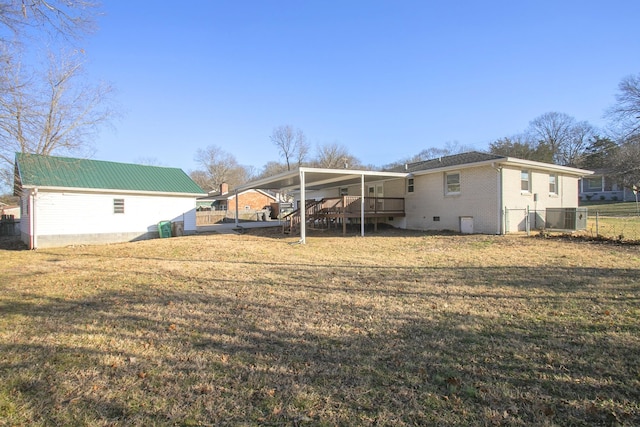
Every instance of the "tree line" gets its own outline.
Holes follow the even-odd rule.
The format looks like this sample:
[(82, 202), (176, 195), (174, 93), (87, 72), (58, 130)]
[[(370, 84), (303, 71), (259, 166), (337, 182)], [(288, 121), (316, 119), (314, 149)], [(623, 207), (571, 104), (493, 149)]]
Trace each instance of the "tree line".
[[(91, 154), (91, 141), (102, 126), (107, 125), (118, 115), (111, 105), (112, 88), (109, 84), (88, 82), (83, 73), (85, 57), (82, 41), (95, 30), (95, 19), (101, 11), (99, 3), (91, 0), (0, 0), (0, 182), (10, 185), (13, 180), (14, 152), (66, 155)], [(610, 123), (607, 129), (598, 129), (588, 123), (559, 112), (547, 112), (533, 119), (525, 130), (519, 134), (501, 137), (490, 143), (486, 151), (497, 154), (588, 169), (605, 169), (626, 186), (640, 185), (640, 74), (624, 77), (619, 84), (615, 103), (606, 113)], [(364, 165), (342, 144), (336, 142), (320, 144), (312, 147), (303, 131), (290, 125), (282, 125), (275, 128), (268, 138), (277, 150), (280, 160), (267, 162), (262, 169), (240, 165), (232, 154), (215, 145), (197, 150), (195, 158), (199, 168), (191, 173), (192, 178), (205, 190), (216, 190), (224, 181), (232, 188), (250, 180), (270, 176), (302, 166), (329, 168), (364, 167), (377, 170), (376, 166)], [(473, 149), (453, 142), (438, 148), (427, 148), (412, 156), (384, 165), (382, 169), (409, 162), (414, 162)], [(44, 62), (36, 63), (26, 58), (45, 57)], [(35, 55), (32, 49), (46, 47)]]
[(320, 144), (315, 147), (316, 152), (312, 153), (312, 147), (303, 131), (290, 125), (281, 125), (273, 129), (269, 139), (278, 151), (281, 161), (268, 161), (259, 172), (251, 166), (240, 165), (234, 156), (216, 145), (211, 145), (203, 149), (198, 149), (195, 158), (199, 166), (198, 170), (191, 172), (190, 176), (200, 187), (207, 191), (218, 190), (222, 183), (227, 183), (231, 189), (252, 179), (258, 179), (275, 175), (296, 169), (302, 166), (335, 169), (361, 166), (360, 161), (348, 151), (347, 147), (337, 142)]
[[(640, 186), (640, 73), (623, 78), (619, 85), (615, 104), (604, 113), (609, 120), (608, 129), (599, 129), (585, 121), (579, 121), (567, 114), (558, 112), (547, 112), (531, 120), (527, 129), (516, 135), (501, 137), (490, 143), (486, 151), (494, 154), (591, 170), (603, 170), (627, 187)], [(197, 152), (196, 159), (201, 168), (190, 175), (203, 189), (216, 190), (223, 181), (229, 183), (231, 188), (247, 181), (275, 175), (302, 166), (329, 168), (341, 168), (362, 166), (358, 158), (352, 155), (344, 145), (336, 143), (317, 145), (314, 157), (310, 156), (311, 148), (303, 131), (290, 125), (282, 125), (273, 130), (270, 139), (278, 151), (281, 161), (269, 161), (260, 171), (238, 164), (234, 157), (217, 146), (210, 146)], [(400, 165), (473, 150), (472, 147), (449, 141), (441, 147), (427, 148), (414, 155), (384, 165), (379, 169), (390, 169)]]
[(598, 129), (585, 121), (578, 121), (565, 113), (551, 112), (543, 114), (532, 120), (526, 130), (516, 135), (500, 138), (489, 144), (489, 152), (497, 154), (591, 170), (601, 170), (617, 180), (627, 187), (640, 186), (640, 74), (623, 78), (619, 85), (615, 104), (604, 113), (609, 120), (608, 129)]

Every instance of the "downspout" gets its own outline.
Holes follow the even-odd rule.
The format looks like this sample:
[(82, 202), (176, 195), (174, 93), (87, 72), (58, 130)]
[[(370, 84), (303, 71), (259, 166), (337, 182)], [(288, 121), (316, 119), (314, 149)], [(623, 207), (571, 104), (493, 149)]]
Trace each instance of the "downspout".
[(31, 198), (30, 223), (31, 230), (30, 247), (31, 250), (37, 249), (37, 242), (36, 211), (36, 202), (38, 191), (37, 187), (32, 190), (30, 194)]
[(504, 234), (504, 213), (502, 208), (503, 200), (503, 167), (496, 167), (495, 163), (492, 163), (492, 167), (496, 170), (497, 174), (496, 176), (497, 182), (497, 230), (499, 235)]

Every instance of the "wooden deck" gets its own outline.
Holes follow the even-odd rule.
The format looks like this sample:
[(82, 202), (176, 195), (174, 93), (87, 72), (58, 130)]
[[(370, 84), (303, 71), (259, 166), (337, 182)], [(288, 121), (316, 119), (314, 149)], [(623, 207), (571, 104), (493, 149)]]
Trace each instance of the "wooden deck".
[[(335, 198), (326, 198), (318, 201), (310, 200), (306, 202), (305, 218), (308, 228), (323, 229), (342, 226), (345, 235), (348, 221), (362, 219), (362, 205), (363, 201), (360, 196), (343, 196)], [(364, 220), (372, 219), (376, 230), (379, 218), (398, 217), (405, 217), (404, 198), (376, 197), (364, 197)], [(283, 232), (292, 233), (298, 230), (301, 218), (299, 209), (283, 218)]]

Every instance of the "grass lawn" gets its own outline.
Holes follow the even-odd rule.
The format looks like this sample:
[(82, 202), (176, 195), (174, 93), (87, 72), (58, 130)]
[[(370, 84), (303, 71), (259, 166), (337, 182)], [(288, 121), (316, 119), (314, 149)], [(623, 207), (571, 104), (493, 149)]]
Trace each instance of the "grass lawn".
[(438, 235), (387, 230), (361, 238), (309, 233), (307, 246), (274, 231), (243, 235), (204, 235), (121, 244), (26, 251), (0, 250), (0, 425), (72, 425), (111, 426), (284, 425), (343, 426), (358, 425), (527, 426), (640, 425), (640, 246), (521, 236)]
[(592, 201), (591, 202), (585, 201), (580, 201), (580, 207), (587, 207), (590, 216), (595, 216), (596, 212), (603, 216), (638, 216), (638, 205), (634, 202), (614, 202)]
[(602, 236), (611, 239), (619, 239), (625, 241), (633, 241), (640, 242), (640, 217), (607, 217), (603, 216), (597, 218), (590, 215), (587, 220), (587, 229), (576, 234), (584, 234), (593, 237)]

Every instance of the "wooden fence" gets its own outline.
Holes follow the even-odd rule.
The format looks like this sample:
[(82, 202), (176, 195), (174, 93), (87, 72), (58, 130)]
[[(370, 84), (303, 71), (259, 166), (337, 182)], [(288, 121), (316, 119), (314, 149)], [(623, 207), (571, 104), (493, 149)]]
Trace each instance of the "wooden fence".
[[(212, 225), (222, 223), (231, 223), (236, 221), (235, 210), (228, 211), (224, 211), (196, 211), (196, 226)], [(242, 210), (238, 212), (238, 221), (266, 221), (269, 217), (269, 210)]]

